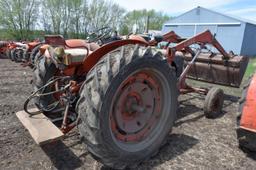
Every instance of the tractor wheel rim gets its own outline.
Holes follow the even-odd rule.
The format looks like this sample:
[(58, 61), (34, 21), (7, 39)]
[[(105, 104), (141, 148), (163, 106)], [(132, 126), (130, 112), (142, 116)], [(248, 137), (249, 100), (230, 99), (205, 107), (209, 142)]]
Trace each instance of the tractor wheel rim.
[(141, 145), (137, 148), (146, 147), (151, 143), (150, 138), (153, 140), (154, 133), (160, 133), (156, 131), (158, 126), (162, 126), (165, 124), (160, 125), (163, 118), (162, 113), (164, 112), (168, 112), (170, 105), (167, 103), (170, 92), (167, 86), (166, 80), (163, 75), (159, 71), (152, 69), (143, 69), (130, 74), (127, 79), (124, 80), (117, 90), (111, 104), (110, 120), (112, 135), (115, 141), (121, 148), (125, 148), (131, 152), (131, 149), (135, 149), (134, 144)]

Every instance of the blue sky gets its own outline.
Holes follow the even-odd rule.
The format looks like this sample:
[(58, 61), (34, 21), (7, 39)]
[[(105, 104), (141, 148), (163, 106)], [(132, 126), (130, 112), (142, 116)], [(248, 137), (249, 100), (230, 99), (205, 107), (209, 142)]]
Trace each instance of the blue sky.
[(256, 21), (256, 0), (112, 0), (112, 1), (117, 3), (125, 8), (129, 10), (138, 9), (154, 9), (158, 11), (162, 11), (171, 16), (176, 16), (182, 13), (194, 8), (195, 7), (200, 6), (217, 11), (218, 12), (229, 14), (242, 18), (243, 18)]

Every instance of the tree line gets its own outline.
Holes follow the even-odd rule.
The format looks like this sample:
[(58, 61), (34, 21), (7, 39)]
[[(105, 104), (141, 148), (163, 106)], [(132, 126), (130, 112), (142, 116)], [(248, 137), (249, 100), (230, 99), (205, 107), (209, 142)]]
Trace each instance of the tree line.
[(138, 10), (128, 11), (119, 5), (107, 0), (0, 0), (0, 38), (8, 39), (31, 39), (42, 36), (45, 34), (61, 34), (67, 38), (85, 38), (89, 33), (102, 27), (108, 26), (116, 30), (123, 35), (127, 34), (133, 31), (135, 23), (138, 33), (144, 33), (147, 29), (160, 30), (164, 22), (168, 21), (170, 17), (164, 13), (153, 10)]

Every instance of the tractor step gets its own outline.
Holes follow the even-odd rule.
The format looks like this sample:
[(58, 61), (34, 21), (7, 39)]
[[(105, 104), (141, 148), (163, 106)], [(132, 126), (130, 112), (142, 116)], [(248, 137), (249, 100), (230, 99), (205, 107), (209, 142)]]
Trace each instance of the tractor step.
[[(15, 114), (29, 132), (32, 137), (38, 145), (42, 145), (55, 141), (60, 140), (64, 135), (62, 131), (58, 128), (42, 113), (41, 113), (31, 116), (27, 113), (24, 111), (20, 111)], [(32, 112), (37, 111), (37, 109), (31, 109)]]

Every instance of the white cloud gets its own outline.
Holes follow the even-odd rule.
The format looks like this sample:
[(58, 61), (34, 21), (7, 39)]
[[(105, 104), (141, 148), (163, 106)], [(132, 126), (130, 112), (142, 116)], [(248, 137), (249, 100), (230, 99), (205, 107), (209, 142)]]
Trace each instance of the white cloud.
[(154, 9), (158, 11), (162, 11), (170, 15), (175, 16), (176, 16), (194, 8), (198, 6), (201, 6), (210, 9), (212, 9), (219, 12), (233, 15), (238, 17), (247, 19), (254, 20), (256, 21), (256, 6), (251, 6), (247, 8), (241, 9), (238, 7), (240, 9), (228, 8), (227, 8), (229, 5), (234, 4), (237, 2), (241, 2), (241, 0), (112, 0), (112, 1), (117, 3), (128, 10), (141, 9)]
[(237, 14), (235, 15), (245, 14), (252, 13), (256, 13), (256, 6), (253, 6), (253, 7), (241, 9), (227, 11), (228, 13)]
[(227, 15), (228, 14), (231, 14), (235, 16), (238, 16), (243, 18), (252, 20), (256, 21), (256, 6), (252, 6), (248, 8), (238, 9), (233, 10), (229, 9), (231, 10), (226, 10)]
[(232, 3), (233, 3), (239, 0), (112, 0), (115, 2), (129, 10), (138, 9), (154, 9), (158, 11), (162, 11), (169, 14), (179, 14), (189, 10), (195, 7), (200, 6), (208, 8), (215, 8)]

